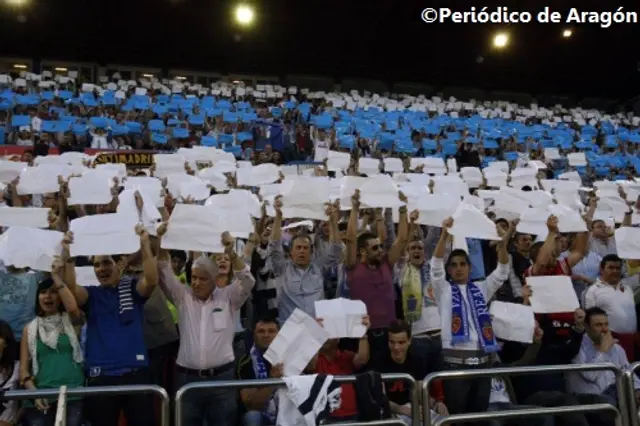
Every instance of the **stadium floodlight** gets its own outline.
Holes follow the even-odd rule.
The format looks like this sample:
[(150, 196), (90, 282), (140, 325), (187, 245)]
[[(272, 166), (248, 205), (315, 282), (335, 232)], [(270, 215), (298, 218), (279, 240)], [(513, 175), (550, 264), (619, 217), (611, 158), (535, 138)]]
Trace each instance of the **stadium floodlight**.
[(9, 6), (20, 7), (24, 6), (27, 4), (27, 0), (5, 0), (5, 1)]
[(504, 33), (499, 33), (494, 36), (493, 43), (494, 47), (500, 49), (505, 48), (509, 42), (509, 38), (508, 34)]
[(568, 38), (572, 36), (572, 30), (568, 29), (567, 29), (565, 30), (564, 30), (562, 35), (563, 35), (564, 38)]
[(248, 26), (252, 24), (254, 20), (254, 12), (253, 8), (247, 5), (237, 5), (235, 12), (235, 18), (237, 23), (243, 26)]

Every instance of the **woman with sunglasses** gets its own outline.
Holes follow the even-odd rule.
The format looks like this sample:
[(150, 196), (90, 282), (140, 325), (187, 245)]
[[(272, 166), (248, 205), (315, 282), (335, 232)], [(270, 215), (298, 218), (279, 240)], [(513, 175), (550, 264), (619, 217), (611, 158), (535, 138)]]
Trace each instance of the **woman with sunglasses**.
[[(64, 386), (71, 388), (82, 386), (84, 382), (83, 363), (83, 355), (79, 340), (77, 327), (82, 322), (83, 316), (72, 293), (66, 286), (62, 278), (63, 269), (68, 266), (58, 258), (53, 263), (51, 276), (38, 283), (38, 291), (35, 308), (36, 317), (24, 329), (20, 347), (20, 382), (25, 389), (38, 389), (57, 388)], [(35, 401), (25, 401), (25, 425), (30, 426), (53, 426), (56, 414), (56, 402), (37, 398)], [(67, 426), (79, 426), (82, 421), (82, 401), (70, 396), (67, 400)]]

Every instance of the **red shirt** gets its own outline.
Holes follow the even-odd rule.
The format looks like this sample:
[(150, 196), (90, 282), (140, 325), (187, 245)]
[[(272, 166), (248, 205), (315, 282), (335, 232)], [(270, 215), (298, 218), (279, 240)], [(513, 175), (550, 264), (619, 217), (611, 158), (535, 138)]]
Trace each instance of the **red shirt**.
[[(556, 336), (563, 337), (569, 336), (569, 331), (574, 324), (574, 312), (562, 312), (564, 313), (535, 314), (536, 319), (545, 333), (549, 331), (553, 332)], [(571, 268), (566, 258), (557, 261), (555, 267), (549, 269), (536, 274), (533, 273), (533, 265), (528, 268), (524, 273), (524, 277), (539, 276), (571, 276)]]
[[(353, 361), (356, 354), (354, 352), (337, 350), (336, 354), (333, 360), (329, 361), (324, 355), (319, 354), (317, 359), (316, 370), (318, 374), (328, 374), (336, 376), (343, 375), (354, 375), (354, 370)], [(354, 416), (358, 414), (356, 402), (355, 391), (352, 384), (341, 384), (342, 391), (341, 396), (341, 405), (339, 409), (331, 413), (331, 417), (341, 418), (342, 417)]]

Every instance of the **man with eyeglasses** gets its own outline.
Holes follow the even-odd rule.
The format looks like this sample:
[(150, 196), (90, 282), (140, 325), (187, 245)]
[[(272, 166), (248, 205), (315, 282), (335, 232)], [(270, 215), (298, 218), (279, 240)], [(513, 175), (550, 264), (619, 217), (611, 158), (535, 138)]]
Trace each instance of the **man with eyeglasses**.
[(371, 356), (388, 351), (387, 332), (390, 323), (396, 319), (395, 301), (396, 297), (393, 282), (393, 267), (403, 254), (407, 244), (409, 224), (407, 218), (407, 206), (400, 207), (400, 211), (397, 237), (388, 252), (385, 251), (379, 236), (367, 231), (357, 236), (358, 220), (358, 211), (360, 207), (359, 191), (352, 198), (352, 206), (346, 234), (346, 252), (345, 267), (347, 271), (347, 282), (349, 283), (350, 295), (353, 300), (361, 300), (366, 305), (370, 318), (371, 325), (368, 332)]

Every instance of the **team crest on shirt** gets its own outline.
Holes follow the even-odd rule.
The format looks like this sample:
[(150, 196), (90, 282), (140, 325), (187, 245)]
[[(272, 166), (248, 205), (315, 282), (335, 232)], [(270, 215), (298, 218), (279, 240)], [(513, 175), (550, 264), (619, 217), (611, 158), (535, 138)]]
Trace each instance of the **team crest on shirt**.
[(462, 324), (462, 320), (460, 316), (455, 314), (452, 317), (451, 329), (454, 334), (458, 332), (461, 328)]
[(494, 335), (491, 323), (487, 322), (485, 322), (482, 328), (482, 333), (486, 340), (491, 341), (494, 339)]

